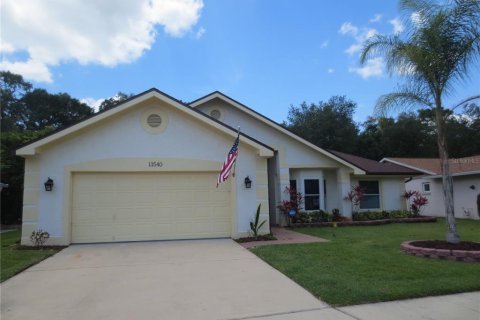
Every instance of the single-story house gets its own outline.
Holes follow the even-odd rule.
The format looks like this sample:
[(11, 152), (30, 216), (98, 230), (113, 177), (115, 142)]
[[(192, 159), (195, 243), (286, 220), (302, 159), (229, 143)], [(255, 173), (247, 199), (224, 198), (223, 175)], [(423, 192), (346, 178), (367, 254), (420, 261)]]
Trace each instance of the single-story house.
[[(437, 158), (384, 158), (380, 162), (400, 165), (424, 173), (406, 181), (406, 189), (420, 192), (425, 197), (428, 199), (428, 204), (424, 207), (423, 215), (445, 217), (445, 210), (440, 160)], [(455, 159), (449, 159), (449, 166), (453, 181), (454, 195), (454, 208), (455, 216), (459, 218), (480, 219), (480, 155)]]
[[(261, 203), (261, 219), (269, 220), (260, 232), (269, 232), (269, 225), (281, 223), (281, 216), (277, 207), (282, 199), (290, 199), (282, 190), (293, 184), (306, 198), (304, 210), (331, 210), (337, 207), (344, 216), (351, 217), (352, 211), (351, 204), (343, 199), (351, 189), (352, 184), (359, 183), (369, 188), (368, 200), (363, 203), (362, 209), (385, 210), (404, 208), (405, 204), (401, 197), (405, 178), (418, 174), (418, 171), (393, 164), (385, 164), (341, 153), (324, 150), (295, 135), (280, 125), (220, 92), (215, 92), (187, 104), (153, 88), (129, 99), (115, 107), (21, 147), (16, 154), (25, 158), (25, 171), (22, 244), (30, 244), (29, 237), (33, 230), (42, 229), (50, 233), (50, 245), (65, 245), (77, 243), (228, 237), (238, 238), (249, 234), (249, 222), (253, 219), (257, 206)], [(228, 152), (237, 136), (237, 127), (241, 128), (239, 151), (234, 174), (226, 182), (216, 187), (217, 176)], [(248, 189), (245, 179), (248, 177), (251, 183)]]

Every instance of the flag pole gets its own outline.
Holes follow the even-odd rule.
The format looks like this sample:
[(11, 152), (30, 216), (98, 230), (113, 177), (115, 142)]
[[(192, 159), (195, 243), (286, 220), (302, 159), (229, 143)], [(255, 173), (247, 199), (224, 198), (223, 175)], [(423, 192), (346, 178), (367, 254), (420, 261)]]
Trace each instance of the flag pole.
[[(236, 167), (236, 158), (235, 160), (232, 174), (232, 177), (235, 177)], [(237, 134), (237, 138), (239, 139), (240, 131), (240, 126), (238, 126)], [(239, 148), (239, 143), (238, 146)]]

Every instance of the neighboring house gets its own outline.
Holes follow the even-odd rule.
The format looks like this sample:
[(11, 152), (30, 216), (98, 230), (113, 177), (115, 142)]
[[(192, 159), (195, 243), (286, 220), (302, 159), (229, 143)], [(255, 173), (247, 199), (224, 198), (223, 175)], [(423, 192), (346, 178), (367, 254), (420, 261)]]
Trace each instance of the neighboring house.
[[(347, 217), (351, 217), (351, 204), (342, 199), (351, 189), (352, 184), (359, 183), (369, 189), (368, 200), (363, 203), (362, 209), (401, 209), (405, 205), (400, 196), (404, 189), (404, 179), (419, 173), (415, 170), (321, 149), (290, 132), (278, 124), (219, 92), (215, 92), (186, 105), (154, 88), (125, 101), (114, 108), (94, 115), (90, 118), (17, 149), (17, 155), (25, 157), (25, 171), (22, 244), (29, 244), (29, 236), (33, 230), (42, 229), (50, 233), (49, 245), (65, 245), (76, 243), (226, 237), (236, 238), (248, 235), (250, 222), (261, 203), (261, 219), (269, 220), (271, 224), (281, 223), (281, 218), (277, 208), (281, 200), (290, 198), (282, 191), (291, 184), (305, 195), (305, 210), (330, 210), (337, 208)], [(241, 129), (240, 143), (235, 175), (216, 189), (217, 176), (224, 160), (236, 137), (239, 125)], [(246, 188), (245, 177), (252, 181), (251, 188)], [(265, 224), (262, 232), (269, 232), (269, 224)], [(54, 183), (50, 192), (49, 183)]]
[[(456, 217), (461, 218), (479, 219), (480, 215), (480, 155), (475, 156), (449, 160), (449, 167), (453, 179), (454, 195), (454, 209)], [(411, 180), (407, 180), (406, 185), (406, 190), (413, 190), (421, 192), (429, 201), (428, 205), (424, 209), (423, 214), (433, 216), (445, 216), (445, 209), (442, 182), (441, 168), (439, 159), (413, 158), (384, 158), (380, 162), (401, 165), (405, 167), (423, 172), (423, 175), (416, 177)]]

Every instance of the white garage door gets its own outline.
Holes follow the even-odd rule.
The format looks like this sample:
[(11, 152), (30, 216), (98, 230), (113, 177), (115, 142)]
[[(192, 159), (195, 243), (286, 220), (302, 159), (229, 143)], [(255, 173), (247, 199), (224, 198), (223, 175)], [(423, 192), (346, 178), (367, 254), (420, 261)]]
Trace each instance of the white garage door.
[(215, 187), (217, 173), (78, 173), (73, 175), (72, 223), (72, 243), (155, 240), (224, 237), (230, 236), (231, 230), (231, 211), (229, 186), (225, 183), (220, 189)]

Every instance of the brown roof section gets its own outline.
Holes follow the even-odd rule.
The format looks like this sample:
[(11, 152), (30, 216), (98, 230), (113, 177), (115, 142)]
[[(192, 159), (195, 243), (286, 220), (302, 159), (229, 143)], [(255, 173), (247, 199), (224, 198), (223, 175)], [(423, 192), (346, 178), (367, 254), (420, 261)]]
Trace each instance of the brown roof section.
[(389, 162), (385, 163), (378, 162), (373, 160), (357, 156), (336, 151), (332, 150), (328, 150), (329, 152), (351, 164), (363, 170), (370, 175), (402, 175), (406, 176), (413, 175), (419, 175), (423, 174), (422, 172), (399, 165), (394, 164)]
[[(439, 175), (441, 174), (441, 170), (440, 161), (438, 158), (385, 158), (386, 161), (391, 160), (400, 163), (426, 171), (431, 172), (434, 174)], [(449, 159), (450, 174), (454, 174), (463, 173), (475, 171), (480, 171), (480, 155), (475, 156), (453, 159)]]

